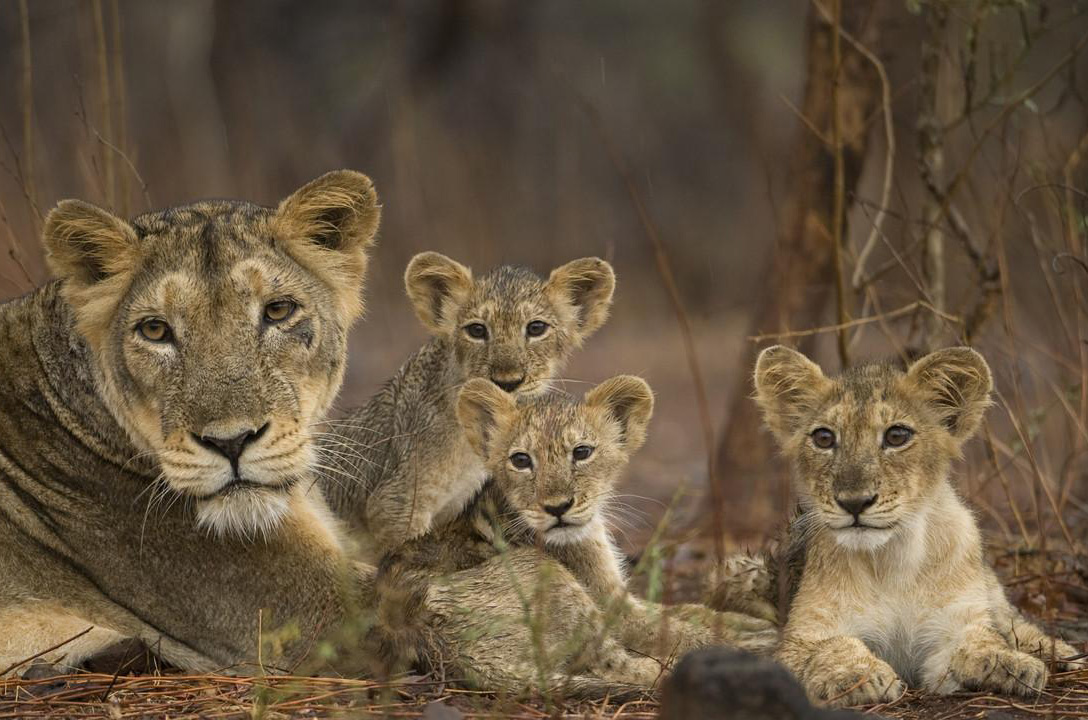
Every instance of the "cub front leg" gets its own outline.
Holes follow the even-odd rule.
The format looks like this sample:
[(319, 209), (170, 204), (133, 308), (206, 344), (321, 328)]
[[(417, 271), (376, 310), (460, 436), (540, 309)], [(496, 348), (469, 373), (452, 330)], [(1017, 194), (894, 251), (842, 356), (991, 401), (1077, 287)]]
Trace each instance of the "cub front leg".
[(841, 635), (820, 640), (805, 640), (787, 637), (775, 657), (799, 678), (811, 700), (833, 707), (839, 707), (890, 702), (901, 696), (906, 687), (893, 668), (886, 662), (876, 657), (860, 639)]
[(964, 633), (960, 644), (951, 655), (948, 671), (952, 678), (963, 687), (970, 690), (983, 690), (1018, 695), (1033, 695), (1044, 688), (1047, 677), (1046, 664), (1037, 657), (1011, 647), (1003, 636), (988, 626), (978, 624), (967, 629)]
[(1080, 670), (1088, 666), (1088, 659), (1071, 660), (1082, 653), (1063, 639), (1050, 636), (1035, 624), (1028, 621), (1016, 610), (1010, 606), (999, 620), (997, 629), (1012, 649), (1027, 653), (1048, 663), (1052, 662), (1058, 671)]

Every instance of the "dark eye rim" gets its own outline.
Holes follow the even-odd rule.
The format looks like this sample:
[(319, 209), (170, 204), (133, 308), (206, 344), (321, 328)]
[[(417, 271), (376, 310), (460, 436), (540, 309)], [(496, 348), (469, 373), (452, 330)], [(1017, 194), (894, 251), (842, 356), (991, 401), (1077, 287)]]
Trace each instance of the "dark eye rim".
[[(581, 444), (572, 449), (572, 458), (576, 461), (582, 461), (586, 460), (594, 454), (595, 449), (592, 445)], [(586, 451), (582, 457), (578, 457), (580, 449)]]
[[(147, 342), (158, 344), (164, 344), (172, 342), (174, 338), (173, 329), (165, 320), (159, 317), (148, 317), (140, 320), (135, 327), (136, 332)], [(147, 335), (146, 330), (147, 326), (155, 323), (159, 323), (164, 327), (164, 332), (162, 338), (153, 338)]]
[[(533, 462), (531, 457), (528, 453), (520, 452), (516, 452), (509, 455), (509, 460), (516, 469), (523, 470), (531, 469), (533, 466)], [(520, 462), (524, 462), (524, 465), (519, 465)]]
[[(480, 322), (473, 322), (466, 324), (463, 328), (464, 332), (472, 339), (481, 340), (486, 340), (489, 336), (489, 331), (486, 325)], [(474, 328), (480, 328), (481, 330), (480, 334), (474, 334)]]
[[(526, 326), (526, 335), (529, 337), (540, 337), (544, 335), (550, 327), (550, 324), (545, 321), (539, 319), (530, 321)], [(539, 331), (535, 333), (533, 329), (535, 326), (539, 327)]]
[[(902, 424), (895, 424), (885, 429), (882, 439), (884, 446), (892, 448), (900, 448), (905, 446), (912, 440), (915, 435), (914, 429)], [(899, 442), (889, 442), (889, 435), (894, 432), (900, 432), (904, 434), (903, 439)]]
[[(289, 319), (297, 312), (299, 305), (297, 301), (289, 298), (282, 298), (280, 299), (271, 301), (265, 304), (262, 315), (263, 321), (267, 324), (276, 324), (284, 322)], [(284, 317), (276, 318), (269, 317), (268, 311), (271, 307), (277, 305), (286, 305), (288, 309)]]
[[(819, 449), (824, 450), (834, 449), (837, 445), (837, 436), (835, 432), (829, 428), (825, 427), (819, 427), (810, 432), (810, 438), (815, 446)], [(825, 433), (830, 437), (830, 442), (826, 445), (821, 445), (817, 437)]]

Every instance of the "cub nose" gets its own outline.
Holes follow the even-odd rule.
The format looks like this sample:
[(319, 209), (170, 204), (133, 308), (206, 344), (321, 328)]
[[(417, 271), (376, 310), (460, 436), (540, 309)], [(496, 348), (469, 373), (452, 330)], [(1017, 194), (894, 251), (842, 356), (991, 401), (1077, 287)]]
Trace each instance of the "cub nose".
[(549, 514), (557, 518), (561, 518), (573, 505), (573, 499), (569, 499), (561, 504), (548, 505), (544, 505), (544, 510)]
[(492, 382), (502, 389), (504, 391), (509, 393), (514, 391), (523, 384), (525, 380), (525, 376), (523, 375), (516, 378), (501, 378), (493, 376), (491, 378)]
[(836, 503), (845, 510), (856, 518), (875, 503), (877, 499), (877, 494), (871, 495), (835, 496)]
[(232, 437), (219, 437), (211, 434), (197, 436), (194, 432), (193, 437), (201, 445), (222, 455), (228, 459), (236, 470), (238, 462), (247, 445), (256, 441), (265, 433), (268, 427), (268, 422), (256, 430), (246, 430)]

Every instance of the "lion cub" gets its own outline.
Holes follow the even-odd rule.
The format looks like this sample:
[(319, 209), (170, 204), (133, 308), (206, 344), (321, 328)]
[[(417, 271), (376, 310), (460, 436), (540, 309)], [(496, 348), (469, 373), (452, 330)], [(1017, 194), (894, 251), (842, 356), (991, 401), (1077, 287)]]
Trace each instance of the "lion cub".
[(607, 320), (616, 280), (610, 264), (597, 258), (578, 259), (555, 269), (545, 281), (525, 268), (502, 266), (483, 276), (475, 278), (469, 268), (436, 252), (415, 255), (406, 270), (406, 291), (420, 320), (433, 334), (431, 340), (405, 362), (394, 377), (366, 404), (325, 433), (326, 456), (333, 465), (324, 476), (323, 489), (335, 513), (348, 523), (363, 546), (362, 551), (374, 558), (457, 514), (482, 486), (486, 475), (483, 464), (463, 435), (455, 410), (459, 388), (470, 378), (482, 378), (508, 394), (529, 395), (543, 391), (575, 349)]
[[(537, 546), (564, 566), (616, 626), (612, 634), (636, 653), (665, 659), (693, 648), (725, 643), (753, 650), (770, 650), (778, 639), (772, 623), (733, 613), (718, 613), (701, 606), (685, 605), (667, 608), (640, 600), (628, 594), (623, 560), (612, 539), (604, 517), (607, 502), (631, 455), (643, 444), (653, 408), (653, 394), (644, 380), (631, 376), (617, 376), (590, 390), (580, 402), (560, 391), (518, 400), (482, 379), (470, 380), (461, 392), (456, 410), (467, 439), (484, 460), (492, 478), (462, 514), (383, 559), (378, 581), (392, 573), (402, 577), (406, 569), (434, 577), (479, 565), (508, 549)], [(481, 609), (491, 598), (481, 598)]]
[(1065, 642), (1049, 637), (1010, 606), (992, 569), (985, 565), (978, 524), (949, 482), (950, 465), (980, 424), (993, 386), (986, 360), (968, 347), (936, 351), (914, 362), (904, 371), (889, 365), (863, 365), (830, 380), (815, 363), (793, 350), (778, 345), (762, 352), (755, 368), (756, 399), (775, 438), (792, 465), (802, 513), (790, 529), (795, 541), (803, 537), (803, 567), (777, 656), (799, 678), (812, 698), (834, 705), (872, 704), (897, 699), (907, 684), (942, 694), (968, 689), (1028, 695), (1043, 688), (1048, 674), (1044, 659), (1071, 657), (1077, 652)]

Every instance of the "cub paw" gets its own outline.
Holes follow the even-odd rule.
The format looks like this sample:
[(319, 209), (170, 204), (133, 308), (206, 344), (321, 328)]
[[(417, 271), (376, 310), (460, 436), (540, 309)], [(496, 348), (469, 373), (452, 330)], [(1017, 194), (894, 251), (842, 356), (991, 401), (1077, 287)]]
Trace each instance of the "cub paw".
[(1044, 688), (1047, 678), (1046, 664), (1038, 658), (1017, 650), (1001, 648), (988, 648), (970, 652), (963, 650), (958, 651), (951, 662), (953, 672), (965, 689), (989, 691), (1018, 695), (1033, 695)]
[(1048, 643), (1037, 653), (1032, 653), (1046, 662), (1054, 661), (1056, 669), (1060, 672), (1082, 670), (1088, 668), (1088, 658), (1080, 658), (1076, 660), (1067, 659), (1081, 656), (1083, 653), (1065, 641), (1055, 638), (1052, 645)]
[(806, 689), (811, 698), (830, 707), (843, 707), (891, 702), (899, 698), (906, 690), (906, 685), (889, 664), (876, 657), (859, 657), (854, 661), (828, 669), (823, 672), (814, 672), (807, 678)]
[(720, 614), (724, 619), (724, 639), (736, 648), (762, 654), (768, 654), (776, 648), (779, 641), (779, 629), (776, 623), (765, 619), (734, 612), (724, 612)]

